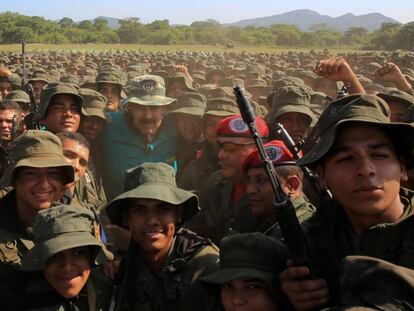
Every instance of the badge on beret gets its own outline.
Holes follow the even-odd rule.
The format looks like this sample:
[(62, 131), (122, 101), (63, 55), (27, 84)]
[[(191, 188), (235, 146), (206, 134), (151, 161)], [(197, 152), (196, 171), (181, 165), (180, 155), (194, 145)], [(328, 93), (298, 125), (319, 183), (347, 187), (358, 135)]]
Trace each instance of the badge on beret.
[(283, 155), (283, 151), (280, 147), (274, 146), (269, 146), (265, 148), (265, 150), (271, 161), (274, 162), (278, 161), (282, 156)]
[(232, 120), (231, 120), (229, 124), (230, 129), (234, 132), (237, 133), (242, 133), (247, 131), (248, 129), (248, 127), (246, 123), (240, 118), (236, 118)]

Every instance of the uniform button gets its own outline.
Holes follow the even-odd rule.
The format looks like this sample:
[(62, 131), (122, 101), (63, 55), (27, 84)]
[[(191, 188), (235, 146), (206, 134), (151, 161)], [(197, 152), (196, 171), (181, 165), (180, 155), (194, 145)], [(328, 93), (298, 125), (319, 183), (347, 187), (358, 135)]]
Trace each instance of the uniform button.
[(33, 261), (33, 262), (35, 265), (39, 264), (39, 262), (38, 258), (35, 258)]

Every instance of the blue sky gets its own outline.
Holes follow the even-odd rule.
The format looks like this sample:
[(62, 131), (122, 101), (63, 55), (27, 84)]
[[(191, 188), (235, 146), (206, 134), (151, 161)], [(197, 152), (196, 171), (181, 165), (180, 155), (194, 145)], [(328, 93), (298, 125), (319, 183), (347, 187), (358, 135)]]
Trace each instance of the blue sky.
[(0, 0), (0, 12), (11, 11), (29, 15), (43, 16), (48, 19), (59, 19), (66, 16), (76, 21), (94, 18), (98, 16), (105, 16), (118, 18), (139, 17), (145, 23), (158, 19), (168, 19), (173, 24), (189, 24), (194, 21), (198, 21), (213, 18), (223, 23), (228, 22), (234, 22), (244, 19), (274, 15), (297, 9), (311, 9), (323, 14), (335, 17), (350, 12), (357, 15), (374, 12), (378, 12), (404, 23), (414, 20), (414, 0), (323, 0), (319, 1), (305, 0), (300, 1), (294, 0), (285, 1), (271, 0), (211, 0), (206, 1), (198, 0), (149, 0), (145, 1), (135, 0), (119, 0), (115, 1), (101, 0)]

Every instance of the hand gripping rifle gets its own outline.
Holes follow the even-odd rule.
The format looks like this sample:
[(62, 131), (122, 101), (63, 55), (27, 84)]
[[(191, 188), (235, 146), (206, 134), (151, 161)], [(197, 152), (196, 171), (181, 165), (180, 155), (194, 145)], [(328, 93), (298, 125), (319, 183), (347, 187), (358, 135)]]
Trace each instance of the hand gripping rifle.
[(243, 120), (248, 126), (257, 147), (261, 159), (262, 159), (266, 173), (270, 181), (274, 195), (273, 207), (275, 208), (277, 221), (280, 227), (283, 237), (291, 255), (294, 266), (305, 266), (310, 267), (309, 257), (305, 237), (296, 215), (293, 205), (289, 197), (283, 191), (278, 181), (274, 167), (266, 152), (261, 138), (256, 126), (255, 117), (253, 110), (248, 99), (244, 96), (242, 88), (239, 86), (234, 87), (234, 91), (239, 109)]

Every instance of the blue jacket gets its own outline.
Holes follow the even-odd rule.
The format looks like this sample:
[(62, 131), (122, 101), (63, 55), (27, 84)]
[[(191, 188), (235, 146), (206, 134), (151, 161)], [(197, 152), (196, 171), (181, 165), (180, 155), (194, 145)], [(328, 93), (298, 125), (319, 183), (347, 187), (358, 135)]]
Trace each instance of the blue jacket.
[(102, 136), (103, 165), (106, 195), (110, 200), (124, 191), (124, 179), (127, 170), (137, 166), (145, 162), (165, 162), (171, 164), (175, 161), (175, 155), (178, 138), (178, 134), (174, 121), (166, 117), (163, 121), (158, 133), (153, 142), (149, 144), (132, 130), (125, 119), (124, 112), (119, 112), (111, 113), (112, 123), (108, 124), (105, 129)]

